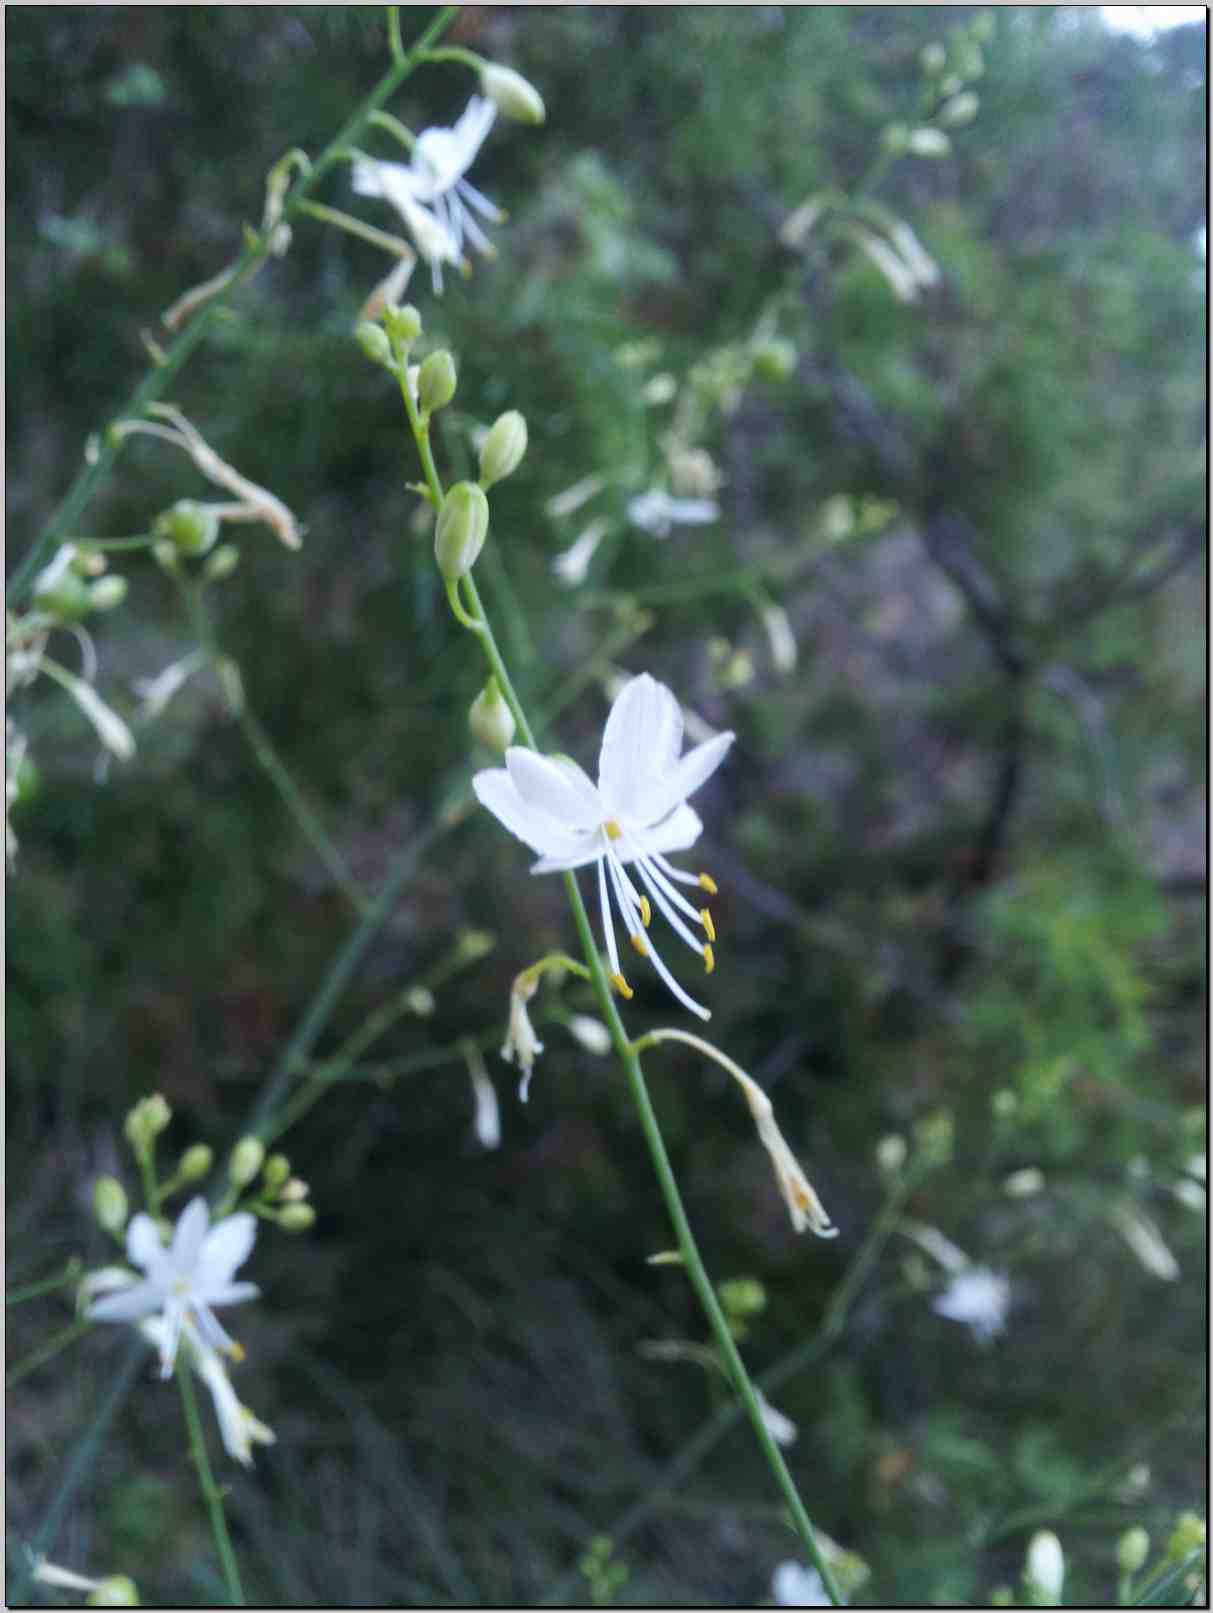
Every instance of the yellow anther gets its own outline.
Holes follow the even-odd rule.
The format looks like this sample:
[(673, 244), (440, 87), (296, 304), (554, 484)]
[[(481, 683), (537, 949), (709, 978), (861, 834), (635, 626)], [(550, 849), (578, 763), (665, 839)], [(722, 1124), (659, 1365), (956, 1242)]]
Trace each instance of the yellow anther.
[(640, 956), (644, 957), (648, 955), (648, 947), (645, 937), (639, 933), (629, 935), (629, 940), (634, 948)]
[(698, 883), (702, 889), (706, 891), (709, 895), (715, 896), (718, 892), (718, 888), (714, 880), (706, 872), (701, 872), (698, 876)]
[(714, 942), (717, 938), (714, 923), (710, 911), (706, 909), (700, 910), (700, 918), (704, 929), (710, 941)]
[(236, 1363), (242, 1362), (245, 1358), (246, 1352), (243, 1346), (237, 1341), (233, 1339), (227, 1348), (227, 1352)]
[(650, 926), (651, 920), (651, 909), (649, 901), (646, 896), (640, 896), (640, 913), (642, 924), (646, 929)]
[(631, 1000), (634, 994), (632, 990), (621, 973), (615, 973), (610, 976), (611, 983), (625, 1000)]
[(604, 822), (604, 828), (610, 840), (614, 841), (620, 839), (623, 831), (615, 819), (611, 819)]
[(710, 944), (703, 945), (703, 953), (706, 973), (711, 974), (714, 970), (715, 966), (714, 951)]

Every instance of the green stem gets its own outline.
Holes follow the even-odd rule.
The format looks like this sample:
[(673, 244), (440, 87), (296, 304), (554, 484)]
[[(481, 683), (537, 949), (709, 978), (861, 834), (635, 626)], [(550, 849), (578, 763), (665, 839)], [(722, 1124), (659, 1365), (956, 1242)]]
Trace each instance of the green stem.
[(404, 60), (405, 53), (401, 34), (399, 10), (399, 5), (388, 5), (387, 10), (387, 23), (389, 50), (393, 62), (398, 65)]
[(21, 1304), (55, 1291), (70, 1284), (80, 1276), (82, 1265), (78, 1258), (73, 1257), (61, 1273), (9, 1291), (5, 1295), (5, 1307)]
[(11, 1369), (5, 1379), (5, 1388), (11, 1388), (68, 1347), (89, 1330), (92, 1324), (86, 1318), (81, 1318), (55, 1334), (21, 1363)]
[(400, 239), (342, 211), (322, 204), (305, 201), (298, 204), (298, 211), (321, 222), (328, 223), (372, 244), (397, 257), (407, 256), (411, 250), (405, 246), (403, 251)]
[[(354, 144), (371, 118), (428, 55), (430, 45), (446, 30), (459, 8), (453, 5), (442, 8), (408, 53), (399, 58), (352, 115), (310, 170), (300, 174), (284, 200), (283, 218), (289, 221), (299, 206), (348, 147)], [(232, 270), (231, 280), (185, 327), (138, 386), (118, 415), (121, 419), (142, 417), (149, 404), (163, 396), (172, 380), (211, 328), (234, 291), (269, 254), (270, 239), (258, 236), (249, 240)], [(20, 604), (45, 556), (63, 532), (75, 529), (92, 496), (111, 471), (124, 441), (112, 432), (105, 432), (95, 461), (83, 465), (74, 482), (18, 566), (8, 585), (9, 608)]]
[(237, 1562), (228, 1531), (223, 1504), (223, 1491), (214, 1483), (193, 1385), (191, 1370), (182, 1355), (178, 1355), (175, 1375), (179, 1385), (192, 1457), (198, 1473), (200, 1488), (209, 1513), (216, 1549), (226, 1581), (230, 1606), (245, 1606), (245, 1600)]

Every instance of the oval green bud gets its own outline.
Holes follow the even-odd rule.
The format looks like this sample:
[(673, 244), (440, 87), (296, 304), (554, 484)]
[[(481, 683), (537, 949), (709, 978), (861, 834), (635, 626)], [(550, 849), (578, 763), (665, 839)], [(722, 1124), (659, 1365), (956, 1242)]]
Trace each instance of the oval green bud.
[(125, 1134), (133, 1149), (140, 1153), (150, 1147), (156, 1136), (166, 1128), (171, 1120), (172, 1112), (162, 1094), (154, 1093), (139, 1101), (127, 1115), (124, 1125)]
[(206, 560), (203, 570), (204, 579), (209, 583), (223, 580), (235, 573), (240, 561), (240, 551), (235, 544), (222, 544)]
[(978, 95), (970, 91), (965, 91), (955, 96), (943, 106), (939, 113), (939, 119), (941, 123), (950, 127), (957, 127), (970, 123), (976, 117), (980, 104)]
[(156, 538), (168, 540), (179, 555), (196, 557), (206, 554), (214, 545), (218, 537), (220, 522), (215, 512), (193, 500), (179, 500), (168, 510), (163, 512), (157, 517), (152, 530)]
[(182, 1181), (187, 1182), (198, 1181), (207, 1175), (213, 1164), (213, 1151), (208, 1145), (199, 1143), (189, 1147), (182, 1156), (178, 1168), (178, 1173)]
[(906, 125), (901, 123), (894, 123), (885, 128), (882, 135), (882, 142), (885, 148), (890, 154), (899, 155), (905, 152), (908, 148), (910, 132)]
[(290, 1164), (288, 1159), (285, 1155), (278, 1153), (270, 1156), (265, 1162), (263, 1172), (263, 1177), (266, 1187), (272, 1190), (277, 1190), (290, 1178)]
[(1121, 1572), (1127, 1575), (1135, 1575), (1142, 1569), (1149, 1555), (1150, 1538), (1146, 1530), (1140, 1526), (1136, 1526), (1124, 1532), (1118, 1543), (1118, 1562)]
[(140, 1607), (140, 1603), (136, 1584), (126, 1575), (115, 1575), (105, 1579), (86, 1597), (86, 1605), (90, 1607)]
[(419, 337), (423, 327), (420, 313), (415, 306), (409, 304), (400, 308), (388, 307), (384, 313), (384, 326), (391, 342), (406, 350), (414, 344)]
[(482, 91), (497, 107), (505, 118), (531, 125), (541, 125), (545, 120), (546, 112), (543, 100), (536, 88), (524, 77), (513, 69), (486, 62), (481, 68), (480, 77)]
[(287, 1232), (300, 1232), (308, 1230), (315, 1222), (316, 1216), (314, 1209), (307, 1203), (296, 1202), (287, 1205), (278, 1215), (278, 1224)]
[(717, 1286), (721, 1302), (727, 1312), (736, 1317), (741, 1317), (758, 1314), (766, 1308), (767, 1298), (763, 1284), (755, 1278), (742, 1278), (724, 1280)]
[(493, 751), (503, 752), (512, 742), (516, 728), (515, 719), (501, 693), (496, 679), (492, 677), (471, 705), (468, 715), (469, 728), (474, 738)]
[(919, 127), (909, 133), (906, 149), (911, 155), (925, 158), (938, 159), (947, 156), (952, 148), (947, 135), (940, 130), (930, 127)]
[(486, 489), (513, 473), (522, 461), (528, 447), (528, 433), (525, 417), (518, 411), (511, 409), (497, 419), (485, 438), (480, 450), (480, 484)]
[(128, 1202), (126, 1193), (116, 1178), (107, 1175), (99, 1178), (94, 1186), (93, 1199), (94, 1214), (99, 1225), (110, 1233), (119, 1233), (125, 1226), (128, 1214)]
[(448, 405), (456, 393), (457, 379), (454, 361), (448, 350), (440, 349), (427, 357), (420, 366), (417, 388), (418, 404), (423, 414), (429, 414)]
[(152, 544), (152, 555), (158, 565), (166, 572), (172, 573), (177, 570), (177, 552), (171, 541), (166, 538), (160, 538)]
[(787, 381), (795, 372), (798, 356), (796, 346), (785, 338), (771, 337), (755, 343), (753, 350), (754, 371), (761, 379), (776, 382)]
[(365, 319), (357, 325), (355, 332), (355, 338), (366, 357), (375, 364), (386, 366), (392, 362), (392, 351), (391, 342), (385, 330), (378, 324)]
[(472, 569), (484, 544), (489, 524), (489, 506), (484, 491), (474, 483), (462, 482), (452, 487), (445, 498), (437, 519), (435, 535), (435, 556), (440, 572), (450, 581), (456, 581)]
[(293, 1177), (284, 1184), (281, 1190), (280, 1197), (283, 1203), (294, 1203), (301, 1202), (309, 1196), (310, 1190), (309, 1184), (297, 1177)]
[(240, 1139), (233, 1149), (229, 1160), (228, 1173), (232, 1182), (239, 1186), (244, 1186), (251, 1182), (260, 1171), (265, 1157), (264, 1146), (256, 1136), (249, 1135)]
[(89, 609), (96, 611), (106, 611), (115, 608), (123, 602), (128, 592), (128, 584), (125, 578), (115, 575), (101, 577), (88, 588)]
[(945, 47), (940, 42), (932, 42), (923, 48), (920, 54), (920, 60), (923, 70), (929, 75), (934, 76), (942, 72), (946, 64), (947, 56)]
[(85, 616), (92, 607), (90, 589), (73, 566), (53, 563), (35, 580), (33, 592), (35, 605), (41, 611), (65, 621), (73, 621)]
[(1169, 1561), (1176, 1562), (1181, 1561), (1192, 1552), (1204, 1548), (1206, 1541), (1206, 1530), (1204, 1522), (1199, 1515), (1193, 1512), (1187, 1512), (1181, 1515), (1176, 1528), (1167, 1542), (1166, 1555)]

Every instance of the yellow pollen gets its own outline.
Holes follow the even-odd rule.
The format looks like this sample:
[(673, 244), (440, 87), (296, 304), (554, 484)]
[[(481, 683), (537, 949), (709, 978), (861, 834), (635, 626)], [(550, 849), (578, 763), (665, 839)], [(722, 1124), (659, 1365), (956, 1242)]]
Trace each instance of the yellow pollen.
[(648, 949), (645, 937), (641, 934), (637, 933), (629, 936), (629, 940), (634, 948), (640, 956), (644, 957), (648, 955)]
[(710, 941), (714, 942), (717, 938), (714, 923), (710, 911), (706, 909), (700, 910), (700, 918), (704, 929)]
[(625, 1000), (631, 1000), (634, 994), (632, 989), (621, 973), (615, 973), (610, 976), (611, 983)]
[(646, 896), (640, 896), (640, 915), (643, 926), (647, 929), (651, 922), (651, 909), (649, 901)]
[(718, 892), (718, 888), (711, 876), (702, 871), (698, 876), (698, 883), (702, 889), (706, 891), (709, 895), (715, 896)]
[(615, 819), (606, 820), (603, 826), (609, 839), (613, 841), (618, 840), (622, 835), (622, 829)]
[(714, 971), (715, 963), (713, 948), (710, 944), (703, 945), (703, 953), (706, 973), (710, 974)]
[(233, 1360), (238, 1363), (242, 1362), (245, 1358), (246, 1352), (243, 1346), (233, 1339), (227, 1350), (227, 1352)]

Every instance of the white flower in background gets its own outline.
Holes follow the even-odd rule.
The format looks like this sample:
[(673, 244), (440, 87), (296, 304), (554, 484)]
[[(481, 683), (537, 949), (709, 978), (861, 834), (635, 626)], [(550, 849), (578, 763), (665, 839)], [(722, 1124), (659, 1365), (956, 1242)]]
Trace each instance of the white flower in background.
[[(726, 732), (680, 757), (683, 728), (682, 710), (670, 690), (645, 673), (629, 681), (611, 707), (602, 741), (597, 787), (572, 760), (550, 758), (514, 746), (505, 751), (506, 767), (479, 772), (472, 781), (477, 798), (513, 834), (541, 855), (532, 873), (565, 871), (596, 863), (603, 931), (614, 986), (626, 999), (634, 995), (621, 970), (612, 916), (612, 893), (631, 943), (639, 955), (651, 958), (658, 973), (679, 1002), (706, 1021), (710, 1012), (690, 997), (674, 979), (645, 934), (651, 918), (650, 898), (677, 934), (713, 971), (715, 928), (709, 910), (695, 908), (675, 887), (679, 882), (715, 894), (715, 884), (707, 874), (688, 874), (672, 866), (663, 853), (688, 849), (702, 834), (702, 822), (686, 801), (720, 765), (735, 736)], [(625, 871), (631, 865), (649, 892), (641, 896)], [(699, 926), (707, 939), (701, 942), (687, 923)]]
[(85, 1606), (92, 1607), (140, 1606), (136, 1584), (126, 1575), (115, 1575), (99, 1580), (80, 1575), (47, 1561), (44, 1556), (33, 1556), (32, 1563), (33, 1579), (38, 1583), (62, 1590), (86, 1592)]
[(475, 219), (477, 213), (491, 222), (502, 222), (505, 215), (465, 178), (496, 117), (496, 107), (491, 100), (474, 96), (454, 127), (433, 127), (418, 136), (408, 165), (358, 158), (353, 167), (353, 185), (359, 194), (383, 197), (400, 213), (422, 256), (430, 263), (436, 292), (442, 289), (441, 264), (462, 262), (464, 238), (486, 257), (496, 252)]
[(140, 717), (149, 722), (160, 716), (184, 685), (205, 662), (205, 656), (201, 651), (197, 651), (171, 664), (154, 678), (134, 680), (134, 690), (141, 702)]
[(180, 1215), (169, 1248), (163, 1245), (155, 1222), (144, 1212), (133, 1217), (127, 1231), (127, 1256), (146, 1273), (144, 1279), (89, 1303), (87, 1314), (93, 1321), (136, 1322), (159, 1314), (166, 1325), (159, 1343), (162, 1378), (172, 1375), (178, 1342), (187, 1317), (208, 1347), (234, 1354), (238, 1348), (214, 1315), (212, 1307), (243, 1302), (258, 1296), (259, 1291), (253, 1283), (232, 1281), (235, 1271), (250, 1255), (256, 1235), (255, 1217), (244, 1212), (224, 1218), (212, 1229), (206, 1199), (196, 1196)]
[(710, 499), (718, 492), (724, 478), (708, 452), (701, 448), (682, 447), (673, 442), (667, 450), (671, 481), (674, 493), (681, 497)]
[(1134, 1206), (1122, 1203), (1112, 1210), (1111, 1220), (1146, 1271), (1164, 1281), (1175, 1281), (1180, 1275), (1180, 1267), (1156, 1226)]
[(828, 1607), (832, 1605), (820, 1575), (816, 1569), (805, 1566), (795, 1560), (786, 1560), (777, 1565), (772, 1578), (772, 1595), (777, 1606), (788, 1607)]
[(663, 489), (655, 488), (630, 499), (627, 508), (628, 517), (632, 524), (658, 538), (666, 538), (675, 524), (695, 525), (710, 524), (719, 518), (720, 508), (716, 500), (705, 498), (675, 498)]
[(768, 638), (772, 661), (777, 671), (786, 676), (796, 668), (798, 654), (796, 641), (787, 612), (782, 606), (772, 603), (761, 608), (761, 618)]
[(593, 474), (581, 479), (547, 501), (544, 507), (547, 514), (554, 520), (573, 513), (600, 493), (606, 484), (604, 478), (599, 475)]
[(464, 1039), (461, 1045), (468, 1068), (474, 1099), (473, 1129), (479, 1142), (486, 1150), (496, 1150), (501, 1144), (500, 1111), (496, 1092), (479, 1049), (472, 1039)]
[(585, 580), (589, 566), (600, 543), (610, 530), (610, 522), (600, 518), (591, 522), (569, 548), (563, 551), (552, 560), (552, 570), (564, 586), (578, 586)]
[(789, 1418), (769, 1403), (760, 1390), (755, 1389), (763, 1423), (774, 1442), (782, 1447), (787, 1447), (795, 1443), (798, 1437), (797, 1425)]
[[(273, 1431), (240, 1402), (221, 1356), (204, 1341), (188, 1319), (182, 1326), (181, 1337), (187, 1349), (189, 1364), (196, 1370), (211, 1394), (224, 1448), (231, 1457), (245, 1467), (253, 1465), (253, 1444), (272, 1444), (277, 1441)], [(169, 1326), (164, 1317), (157, 1317), (140, 1322), (140, 1331), (162, 1353), (168, 1341)]]
[(529, 971), (525, 971), (514, 980), (510, 1001), (507, 1036), (499, 1055), (509, 1063), (516, 1063), (522, 1074), (518, 1092), (519, 1100), (524, 1103), (528, 1100), (530, 1082), (536, 1057), (544, 1051), (544, 1044), (538, 1041), (529, 1017), (526, 1005), (538, 988), (538, 977)]
[(968, 1325), (979, 1342), (987, 1343), (1004, 1331), (1010, 1302), (1010, 1285), (1007, 1278), (984, 1267), (970, 1266), (955, 1275), (944, 1292), (932, 1301), (932, 1310), (944, 1318)]

